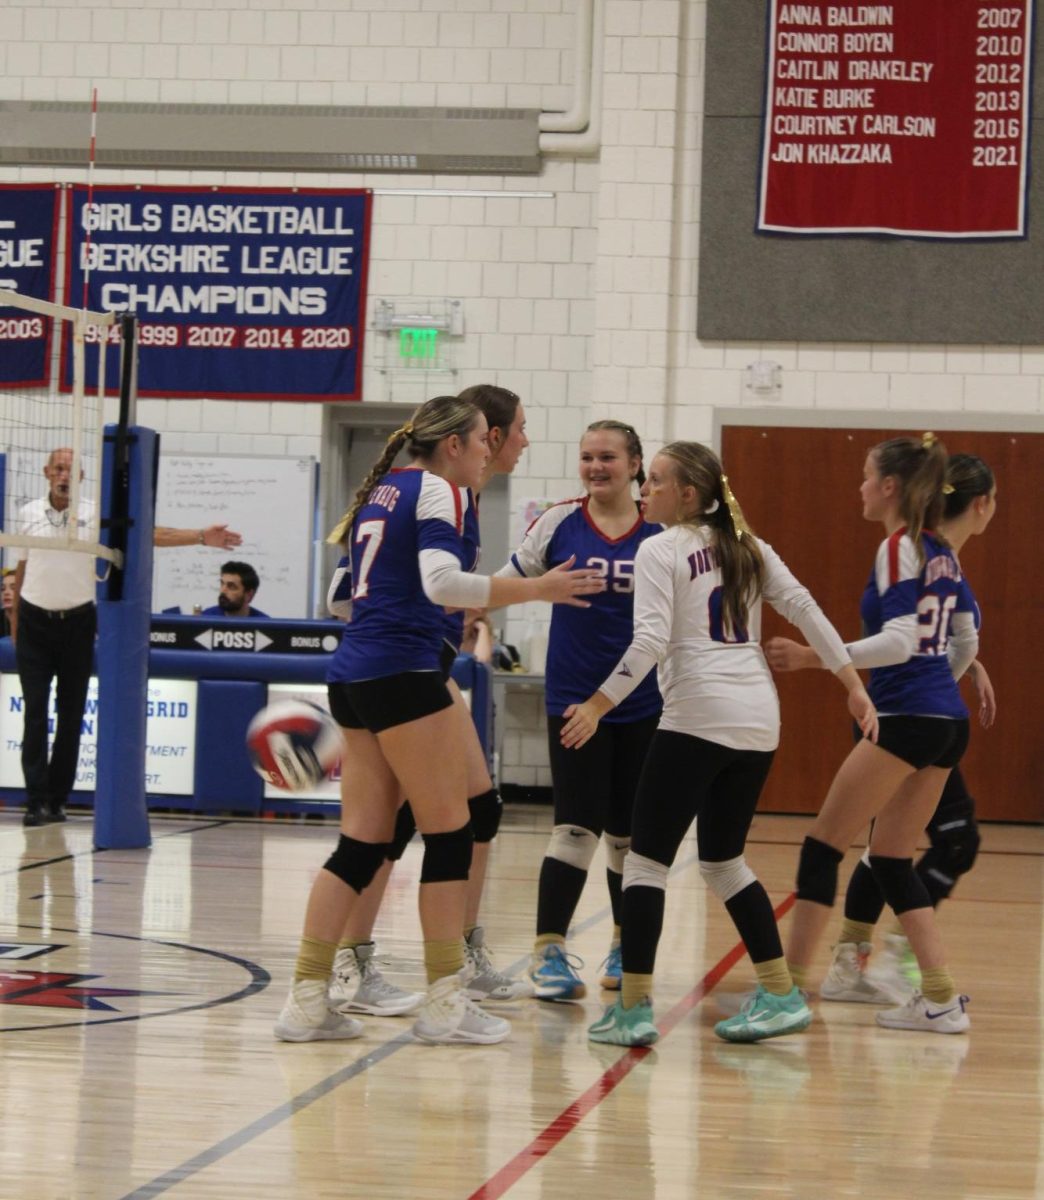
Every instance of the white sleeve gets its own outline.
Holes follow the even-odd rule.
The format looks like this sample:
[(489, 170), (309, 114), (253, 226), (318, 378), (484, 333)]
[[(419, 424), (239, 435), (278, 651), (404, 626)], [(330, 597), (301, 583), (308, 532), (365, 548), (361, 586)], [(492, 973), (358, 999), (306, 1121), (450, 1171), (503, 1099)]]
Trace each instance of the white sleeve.
[(919, 619), (916, 613), (909, 613), (889, 620), (879, 633), (848, 644), (847, 648), (854, 666), (858, 669), (868, 669), (904, 663), (917, 651), (920, 635)]
[(897, 597), (907, 610), (899, 612), (885, 620), (879, 633), (847, 644), (853, 663), (859, 670), (895, 665), (906, 661), (918, 650), (920, 639), (920, 623), (916, 608), (916, 596), (910, 593), (911, 582), (919, 577), (921, 565), (916, 548), (908, 536), (901, 536), (896, 546), (893, 539), (887, 539), (880, 544), (875, 561), (875, 581), (882, 603), (890, 595)]
[(339, 562), (331, 581), (327, 596), (327, 608), (331, 615), (346, 622), (350, 621), (352, 608), (351, 589), (352, 582), (351, 578), (350, 557), (344, 554)]
[(662, 661), (669, 642), (673, 620), (674, 596), (674, 542), (663, 535), (657, 535), (642, 542), (635, 557), (634, 628), (631, 645), (606, 681), (598, 688), (618, 706), (642, 681), (652, 668)]
[(556, 503), (533, 521), (519, 546), (506, 565), (495, 573), (500, 576), (533, 578), (541, 576), (549, 570), (547, 556), (550, 542), (560, 523), (575, 510), (579, 502), (574, 500)]
[(426, 596), (435, 604), (451, 608), (484, 608), (488, 606), (490, 591), (490, 578), (463, 571), (457, 557), (449, 551), (433, 548), (420, 550), (419, 561), (422, 585)]
[(770, 545), (760, 542), (766, 568), (763, 583), (763, 598), (789, 622), (797, 627), (804, 635), (809, 645), (815, 650), (826, 668), (835, 673), (851, 662), (851, 658), (835, 628), (822, 611), (809, 591), (793, 575)]
[(947, 653), (951, 669), (955, 679), (959, 680), (974, 660), (978, 651), (979, 640), (973, 613), (960, 611), (952, 616), (950, 637), (947, 647)]

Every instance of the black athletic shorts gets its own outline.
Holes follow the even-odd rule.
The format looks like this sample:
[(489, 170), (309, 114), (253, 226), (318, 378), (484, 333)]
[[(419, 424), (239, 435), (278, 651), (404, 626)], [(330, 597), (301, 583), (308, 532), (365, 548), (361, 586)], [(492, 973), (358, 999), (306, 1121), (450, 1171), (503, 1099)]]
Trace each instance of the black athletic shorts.
[(453, 666), (458, 655), (458, 651), (449, 640), (444, 639), (440, 656), (440, 670), (443, 680), (448, 682), (452, 671)]
[(366, 729), (375, 734), (392, 727), (425, 717), (452, 706), (453, 700), (440, 671), (401, 672), (387, 677), (349, 683), (341, 682), (328, 684), (329, 709), (339, 726), (351, 729)]
[(968, 719), (956, 719), (922, 716), (895, 715), (879, 717), (879, 746), (919, 770), (930, 765), (947, 770), (957, 765), (968, 745), (970, 728)]

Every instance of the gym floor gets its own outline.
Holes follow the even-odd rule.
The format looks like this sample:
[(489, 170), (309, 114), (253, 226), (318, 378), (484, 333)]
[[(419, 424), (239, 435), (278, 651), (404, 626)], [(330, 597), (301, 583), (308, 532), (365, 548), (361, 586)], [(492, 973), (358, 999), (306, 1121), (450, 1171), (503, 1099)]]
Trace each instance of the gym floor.
[[(1041, 1051), (1044, 830), (1026, 826), (986, 826), (977, 868), (940, 912), (955, 978), (970, 997), (971, 1034), (959, 1037), (880, 1030), (866, 1005), (822, 1004), (808, 1033), (750, 1046), (724, 1044), (713, 1035), (714, 992), (743, 990), (752, 978), (729, 920), (698, 877), (694, 840), (684, 842), (671, 878), (657, 973), (656, 1013), (662, 1036), (651, 1050), (626, 1050), (587, 1043), (584, 1029), (601, 1012), (597, 981), (612, 929), (600, 857), (583, 896), (570, 949), (584, 960), (590, 995), (577, 1004), (522, 1002), (500, 1007), (514, 1025), (511, 1040), (494, 1047), (429, 1047), (412, 1042), (408, 1019), (367, 1019), (364, 1037), (349, 1043), (280, 1044), (270, 1034), (290, 977), (309, 883), (335, 839), (330, 823), (153, 817), (151, 850), (94, 852), (89, 814), (72, 814), (67, 824), (23, 830), (19, 811), (0, 812), (0, 997), (1, 1001), (0, 1162), (5, 1194), (38, 1200), (262, 1197), (515, 1198), (624, 1200), (676, 1198), (1023, 1198), (1044, 1195), (1044, 1065)], [(537, 874), (550, 826), (549, 809), (512, 805), (494, 849), (483, 917), (500, 969), (522, 971), (532, 939)], [(415, 840), (394, 874), (376, 932), (385, 974), (395, 982), (424, 985), (415, 893), (422, 845)], [(805, 818), (762, 816), (756, 821), (747, 855), (777, 905), (786, 912)]]

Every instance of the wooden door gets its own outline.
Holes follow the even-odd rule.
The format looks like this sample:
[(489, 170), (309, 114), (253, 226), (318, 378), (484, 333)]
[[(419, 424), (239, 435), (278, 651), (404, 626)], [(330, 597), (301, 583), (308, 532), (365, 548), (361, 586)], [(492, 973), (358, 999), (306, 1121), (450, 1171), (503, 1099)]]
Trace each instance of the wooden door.
[[(998, 697), (998, 719), (990, 731), (979, 728), (973, 687), (964, 683), (965, 698), (973, 712), (972, 739), (962, 767), (983, 819), (1023, 821), (1044, 820), (1044, 722), (1041, 717), (1041, 670), (1044, 665), (1044, 569), (1041, 556), (1044, 435), (955, 431), (935, 430), (951, 452), (977, 453), (994, 469), (998, 490), (998, 511), (984, 535), (967, 542), (960, 559), (984, 614), (979, 656), (989, 671)], [(860, 636), (858, 604), (883, 533), (880, 525), (862, 521), (859, 491), (866, 451), (884, 438), (909, 434), (911, 430), (754, 427), (727, 426), (723, 429), (722, 454), (726, 472), (753, 529), (779, 552), (796, 576), (808, 587), (846, 641)], [(777, 678), (783, 717), (782, 743), (760, 806), (767, 812), (816, 812), (852, 739), (839, 685), (823, 672), (803, 672)], [(766, 606), (764, 637), (795, 632)]]

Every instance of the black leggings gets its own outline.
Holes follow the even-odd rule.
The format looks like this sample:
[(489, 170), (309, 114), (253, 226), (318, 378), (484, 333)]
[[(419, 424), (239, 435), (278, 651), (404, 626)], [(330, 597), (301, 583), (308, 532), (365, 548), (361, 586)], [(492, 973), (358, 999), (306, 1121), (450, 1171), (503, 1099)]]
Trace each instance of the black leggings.
[(697, 842), (700, 860), (714, 863), (741, 856), (759, 798), (774, 757), (774, 751), (737, 750), (687, 734), (658, 730), (653, 738), (643, 770), (632, 820), (632, 852), (670, 867), (689, 827), (697, 817)]
[(554, 825), (571, 824), (588, 830), (598, 836), (605, 832), (625, 838), (630, 830), (632, 812), (644, 762), (659, 719), (658, 715), (631, 722), (601, 722), (594, 736), (580, 750), (563, 748), (560, 738), (565, 717), (548, 716), (549, 756), (553, 783)]
[[(756, 806), (774, 756), (774, 751), (737, 750), (693, 736), (669, 731), (657, 731), (646, 759), (632, 821), (631, 852), (669, 868), (692, 821), (697, 818), (697, 844), (701, 862), (725, 862), (742, 855)], [(652, 975), (663, 922), (665, 891), (660, 887), (637, 883), (624, 889), (621, 920), (623, 970), (629, 974)], [(724, 903), (755, 964), (783, 956), (770, 899), (756, 879)]]

